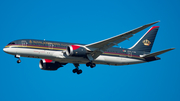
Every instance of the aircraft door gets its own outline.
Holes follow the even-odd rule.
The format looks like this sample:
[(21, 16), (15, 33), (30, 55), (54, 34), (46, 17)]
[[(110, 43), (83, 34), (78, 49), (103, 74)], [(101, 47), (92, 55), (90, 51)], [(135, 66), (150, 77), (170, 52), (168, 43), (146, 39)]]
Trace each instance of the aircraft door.
[(54, 46), (52, 43), (48, 43), (48, 47), (49, 49), (53, 49), (53, 45)]
[(132, 57), (132, 51), (128, 51), (128, 57)]
[(25, 41), (21, 41), (23, 47), (26, 47), (27, 46), (27, 42)]

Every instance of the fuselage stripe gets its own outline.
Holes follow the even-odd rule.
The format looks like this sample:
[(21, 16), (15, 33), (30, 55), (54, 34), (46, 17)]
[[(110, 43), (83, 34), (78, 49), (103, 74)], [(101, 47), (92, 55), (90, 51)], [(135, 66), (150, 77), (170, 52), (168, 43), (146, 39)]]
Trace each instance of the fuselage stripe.
[[(8, 45), (4, 47), (7, 48), (23, 48), (38, 49), (52, 50), (55, 51), (62, 50), (66, 50), (66, 48), (64, 47), (56, 47), (42, 46), (31, 45), (27, 45), (23, 46), (22, 44), (15, 44), (11, 45)], [(135, 55), (130, 54), (129, 56), (129, 54), (117, 53), (107, 52), (102, 53), (105, 55), (118, 56), (125, 56), (135, 58), (137, 58), (144, 59), (140, 57)]]

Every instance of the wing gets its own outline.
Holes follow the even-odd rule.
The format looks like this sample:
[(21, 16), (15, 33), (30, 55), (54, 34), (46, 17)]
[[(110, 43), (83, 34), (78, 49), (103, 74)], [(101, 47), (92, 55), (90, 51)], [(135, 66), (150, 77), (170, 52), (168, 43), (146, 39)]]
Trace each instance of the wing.
[(135, 34), (148, 27), (154, 24), (160, 22), (158, 21), (148, 24), (144, 25), (140, 27), (124, 33), (110, 38), (94, 43), (86, 45), (86, 46), (90, 51), (91, 49), (91, 51), (88, 57), (91, 61), (93, 57), (94, 60), (96, 58), (109, 48), (120, 43), (121, 42), (128, 39), (134, 35), (132, 34)]

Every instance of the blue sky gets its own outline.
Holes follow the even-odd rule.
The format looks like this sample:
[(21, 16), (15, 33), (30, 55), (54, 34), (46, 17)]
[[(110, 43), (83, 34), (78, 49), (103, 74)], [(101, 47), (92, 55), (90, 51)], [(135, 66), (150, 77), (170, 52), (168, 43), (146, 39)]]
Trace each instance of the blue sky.
[[(13, 40), (22, 39), (43, 39), (55, 41), (70, 42), (88, 44), (102, 40), (130, 30), (136, 28), (145, 24), (160, 20), (161, 22), (155, 25), (160, 26), (152, 51), (154, 52), (169, 48), (176, 48), (176, 49), (167, 53), (160, 55), (161, 60), (148, 63), (125, 66), (117, 66), (97, 65), (94, 69), (88, 68), (84, 65), (79, 65), (83, 72), (81, 75), (73, 74), (72, 71), (74, 67), (71, 63), (62, 68), (56, 71), (44, 71), (39, 68), (39, 59), (25, 58), (21, 57), (22, 63), (20, 64), (16, 63), (17, 59), (13, 56), (5, 53), (1, 50), (0, 90), (0, 101), (35, 101), (39, 100), (44, 101), (70, 101), (74, 100), (83, 101), (110, 101), (180, 101), (180, 71), (179, 56), (180, 47), (179, 42), (180, 4), (180, 0), (153, 0), (149, 1), (141, 0), (128, 0), (124, 1), (116, 0), (57, 0), (58, 1), (52, 0), (49, 1), (45, 0), (0, 0), (0, 31), (1, 49), (6, 45)], [(148, 28), (132, 37), (129, 41), (125, 41), (119, 44), (119, 47), (128, 48), (132, 46), (148, 29)]]

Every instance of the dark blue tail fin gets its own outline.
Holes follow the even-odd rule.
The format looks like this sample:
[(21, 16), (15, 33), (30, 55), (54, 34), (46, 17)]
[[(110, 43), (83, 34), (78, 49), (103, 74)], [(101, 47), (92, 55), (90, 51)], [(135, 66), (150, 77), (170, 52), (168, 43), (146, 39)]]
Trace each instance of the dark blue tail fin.
[(130, 49), (137, 51), (141, 51), (148, 52), (150, 53), (155, 39), (157, 32), (159, 28), (159, 26), (154, 26), (152, 27), (138, 40)]

